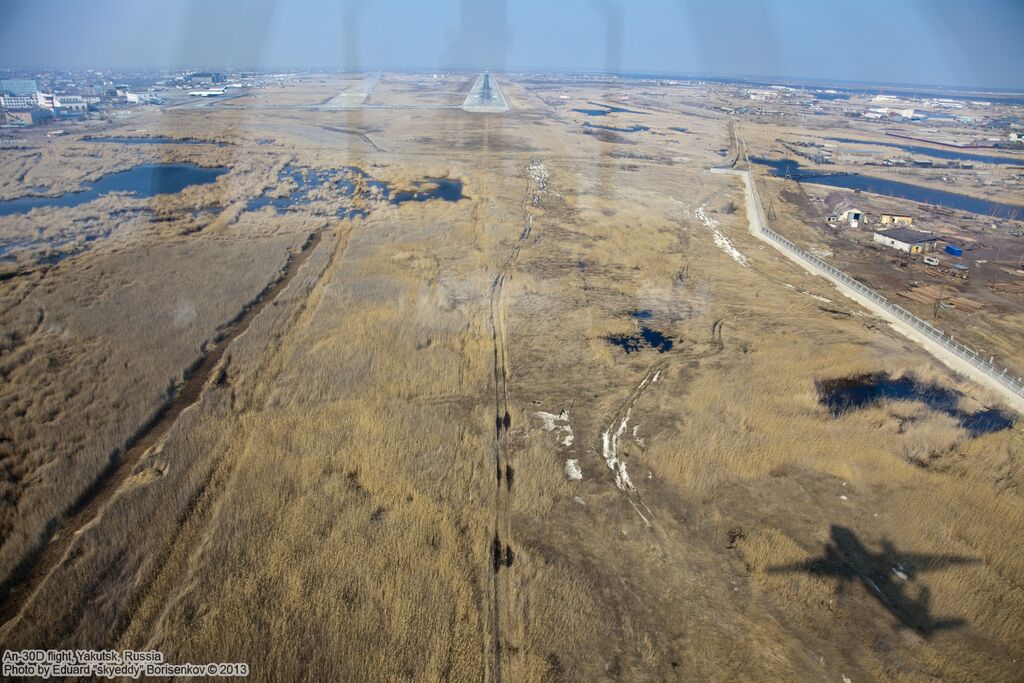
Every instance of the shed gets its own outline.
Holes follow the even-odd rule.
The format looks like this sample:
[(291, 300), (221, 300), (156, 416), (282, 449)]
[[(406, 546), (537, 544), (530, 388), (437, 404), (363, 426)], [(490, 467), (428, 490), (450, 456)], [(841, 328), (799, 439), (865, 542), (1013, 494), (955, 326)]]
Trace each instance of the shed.
[(913, 222), (913, 217), (905, 214), (883, 213), (881, 215), (880, 222), (884, 225), (911, 226)]
[(945, 247), (945, 252), (951, 255), (959, 257), (963, 256), (963, 248), (959, 246), (951, 244), (947, 244)]
[(864, 215), (863, 211), (852, 206), (846, 202), (842, 202), (834, 208), (832, 212), (828, 217), (828, 222), (832, 224), (839, 223), (845, 223), (852, 227), (856, 228), (861, 220), (863, 220)]

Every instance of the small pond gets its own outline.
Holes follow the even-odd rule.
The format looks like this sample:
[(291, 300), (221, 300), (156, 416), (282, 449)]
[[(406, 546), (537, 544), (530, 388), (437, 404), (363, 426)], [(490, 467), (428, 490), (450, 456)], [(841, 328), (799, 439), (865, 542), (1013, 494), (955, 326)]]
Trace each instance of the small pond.
[(104, 137), (86, 137), (82, 138), (83, 141), (93, 143), (136, 144), (158, 144), (160, 145), (169, 144), (200, 145), (201, 144), (213, 145), (221, 147), (227, 146), (228, 143), (221, 141), (216, 141), (193, 138), (173, 138), (165, 136), (108, 136)]
[[(266, 206), (272, 206), (279, 215), (293, 207), (307, 205), (312, 201), (309, 195), (315, 189), (326, 187), (341, 197), (354, 197), (360, 187), (375, 197), (396, 205), (410, 201), (423, 202), (434, 199), (455, 202), (464, 198), (462, 180), (446, 178), (430, 178), (414, 182), (411, 189), (394, 192), (386, 182), (374, 179), (357, 167), (343, 167), (339, 169), (303, 169), (288, 164), (278, 174), (279, 182), (292, 181), (296, 188), (285, 196), (278, 196), (274, 193), (266, 192), (248, 202), (247, 210), (259, 210)], [(337, 217), (344, 219), (367, 216), (367, 210), (358, 208), (344, 207), (338, 210)]]
[(933, 410), (951, 416), (973, 436), (1010, 428), (1014, 425), (1015, 419), (1012, 415), (991, 407), (971, 414), (959, 408), (962, 392), (935, 384), (923, 382), (910, 375), (894, 378), (886, 373), (872, 373), (858, 376), (816, 381), (816, 386), (820, 402), (828, 408), (833, 417), (838, 417), (848, 412), (879, 404), (885, 401), (915, 401), (923, 403)]
[(602, 125), (586, 122), (582, 124), (586, 128), (593, 128), (618, 132), (641, 132), (650, 130), (649, 127), (637, 124), (627, 127), (619, 127)]
[(220, 176), (228, 172), (228, 167), (203, 167), (189, 163), (170, 163), (166, 164), (143, 164), (127, 170), (108, 174), (91, 183), (84, 183), (86, 189), (53, 196), (40, 196), (30, 195), (0, 202), (0, 216), (24, 214), (35, 208), (50, 207), (75, 207), (92, 201), (108, 193), (127, 193), (136, 198), (148, 198), (164, 194), (173, 194), (191, 186), (213, 183)]
[(631, 335), (613, 335), (606, 338), (609, 343), (623, 349), (627, 354), (640, 351), (647, 347), (655, 349), (660, 353), (668, 352), (673, 346), (673, 340), (656, 330), (643, 325), (637, 334)]

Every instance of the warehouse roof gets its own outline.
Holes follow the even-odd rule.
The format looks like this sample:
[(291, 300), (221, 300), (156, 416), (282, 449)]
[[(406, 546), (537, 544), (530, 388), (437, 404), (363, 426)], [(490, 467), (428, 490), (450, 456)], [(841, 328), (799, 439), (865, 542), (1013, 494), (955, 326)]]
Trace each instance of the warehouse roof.
[(940, 238), (932, 233), (927, 233), (908, 228), (896, 228), (878, 232), (882, 236), (909, 244), (932, 241), (936, 241)]

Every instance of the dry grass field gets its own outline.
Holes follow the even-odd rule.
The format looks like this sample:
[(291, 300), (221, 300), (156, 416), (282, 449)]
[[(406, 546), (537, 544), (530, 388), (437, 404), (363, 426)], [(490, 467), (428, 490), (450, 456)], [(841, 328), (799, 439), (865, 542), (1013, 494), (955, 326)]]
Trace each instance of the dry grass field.
[[(311, 107), (352, 82), (315, 79), (257, 93), (282, 108), (246, 107), (243, 99), (147, 111), (123, 126), (233, 143), (226, 146), (105, 146), (96, 158), (75, 138), (31, 141), (32, 151), (0, 165), (0, 193), (17, 197), (43, 177), (54, 191), (141, 161), (185, 161), (231, 168), (214, 183), (142, 203), (164, 218), (118, 228), (53, 266), (25, 267), (0, 283), (0, 458), (2, 481), (3, 648), (159, 648), (169, 661), (248, 661), (254, 680), (652, 681), (675, 680), (1020, 680), (1024, 672), (1024, 558), (1016, 541), (1024, 531), (1020, 425), (978, 436), (918, 400), (883, 402), (834, 417), (819, 400), (816, 381), (879, 372), (910, 376), (962, 392), (963, 412), (1000, 405), (998, 397), (950, 371), (820, 279), (813, 278), (748, 233), (743, 190), (735, 178), (707, 172), (730, 146), (729, 119), (693, 104), (702, 93), (691, 88), (500, 79), (512, 112), (482, 116), (449, 109), (320, 111)], [(397, 192), (425, 178), (460, 179), (464, 198), (392, 204), (368, 191), (349, 201), (325, 190), (284, 212), (245, 209), (252, 197), (287, 192), (277, 174), (288, 164), (313, 171), (356, 166)], [(121, 200), (109, 197), (84, 206), (0, 219), (4, 231), (45, 231), (81, 217), (103, 224)], [(155, 413), (186, 391), (191, 399), (128, 466), (119, 463)], [(425, 78), (394, 76), (380, 92), (398, 100), (459, 98)], [(227, 330), (231, 334), (208, 375), (189, 372)], [(595, 117), (572, 111), (620, 101), (631, 111)], [(643, 131), (589, 135), (583, 122)], [(341, 220), (337, 211), (352, 200), (367, 216)], [(636, 351), (612, 344), (608, 337), (635, 335)]]

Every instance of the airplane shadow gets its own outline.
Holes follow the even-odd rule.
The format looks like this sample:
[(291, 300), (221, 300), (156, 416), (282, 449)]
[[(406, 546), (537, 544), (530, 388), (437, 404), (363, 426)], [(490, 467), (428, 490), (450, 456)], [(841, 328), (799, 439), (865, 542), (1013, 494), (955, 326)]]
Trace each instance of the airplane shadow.
[(826, 545), (822, 556), (786, 565), (777, 565), (766, 568), (768, 573), (800, 572), (838, 579), (840, 591), (854, 582), (860, 582), (895, 618), (901, 627), (913, 629), (926, 638), (939, 631), (963, 626), (967, 621), (957, 618), (936, 618), (931, 611), (931, 594), (928, 586), (922, 585), (918, 588), (916, 597), (910, 595), (910, 589), (919, 574), (951, 567), (979, 563), (977, 558), (953, 555), (937, 555), (899, 552), (889, 541), (882, 541), (882, 552), (872, 553), (849, 528), (833, 524), (830, 529), (830, 540)]

